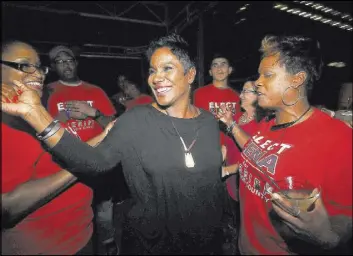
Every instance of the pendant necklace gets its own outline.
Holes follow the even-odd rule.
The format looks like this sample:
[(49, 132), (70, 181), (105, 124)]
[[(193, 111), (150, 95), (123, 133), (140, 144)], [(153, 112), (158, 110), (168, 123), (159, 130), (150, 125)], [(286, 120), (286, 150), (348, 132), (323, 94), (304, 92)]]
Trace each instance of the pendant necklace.
[[(198, 129), (197, 129), (195, 138), (193, 140), (189, 147), (187, 147), (182, 137), (176, 127), (172, 119), (171, 120), (172, 124), (174, 129), (178, 135), (184, 148), (185, 162), (185, 164), (187, 168), (191, 168), (195, 167), (195, 162), (193, 158), (192, 154), (190, 151), (196, 142), (198, 135), (199, 132)], [(198, 112), (197, 109), (192, 118), (194, 118)], [(167, 110), (165, 110), (168, 116), (170, 117), (170, 116)]]

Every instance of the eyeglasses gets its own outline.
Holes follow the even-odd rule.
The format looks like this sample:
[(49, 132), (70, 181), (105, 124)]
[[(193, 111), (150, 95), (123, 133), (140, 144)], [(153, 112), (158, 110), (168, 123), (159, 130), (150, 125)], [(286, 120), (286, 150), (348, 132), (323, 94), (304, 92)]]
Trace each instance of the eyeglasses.
[(60, 65), (64, 65), (65, 62), (65, 64), (69, 64), (71, 65), (75, 63), (75, 59), (68, 59), (66, 60), (57, 60), (53, 61), (56, 63), (54, 64)]
[(251, 93), (256, 94), (258, 93), (254, 90), (250, 90), (244, 89), (240, 92), (243, 93)]
[(21, 71), (25, 73), (32, 74), (36, 72), (37, 70), (45, 75), (48, 74), (49, 70), (49, 67), (44, 66), (40, 66), (24, 63), (11, 62), (9, 61), (0, 60), (1, 63), (13, 68)]

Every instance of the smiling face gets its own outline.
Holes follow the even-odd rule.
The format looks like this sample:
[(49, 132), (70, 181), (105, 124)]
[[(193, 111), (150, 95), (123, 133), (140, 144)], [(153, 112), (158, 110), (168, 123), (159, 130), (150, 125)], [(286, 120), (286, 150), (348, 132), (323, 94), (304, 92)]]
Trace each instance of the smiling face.
[(155, 50), (151, 57), (148, 82), (156, 99), (157, 103), (161, 106), (167, 107), (173, 105), (179, 101), (188, 101), (190, 92), (190, 84), (194, 81), (196, 73), (195, 68), (190, 68), (185, 74), (183, 65), (170, 49), (166, 47), (162, 47)]
[(247, 81), (244, 85), (240, 95), (241, 103), (241, 107), (244, 108), (249, 107), (247, 106), (253, 107), (257, 99), (257, 95), (255, 90), (253, 82)]
[(211, 68), (209, 71), (210, 75), (212, 76), (214, 81), (218, 81), (219, 82), (224, 81), (228, 78), (232, 71), (232, 67), (230, 67), (228, 60), (225, 58), (214, 58), (211, 64)]
[[(13, 85), (13, 81), (16, 80), (35, 90), (40, 96), (42, 96), (43, 84), (45, 76), (42, 72), (37, 69), (34, 73), (30, 74), (14, 68), (2, 64), (2, 83), (9, 85)], [(39, 57), (37, 53), (30, 45), (24, 43), (16, 42), (7, 47), (2, 54), (2, 60), (12, 62), (30, 64), (40, 66), (40, 61)]]

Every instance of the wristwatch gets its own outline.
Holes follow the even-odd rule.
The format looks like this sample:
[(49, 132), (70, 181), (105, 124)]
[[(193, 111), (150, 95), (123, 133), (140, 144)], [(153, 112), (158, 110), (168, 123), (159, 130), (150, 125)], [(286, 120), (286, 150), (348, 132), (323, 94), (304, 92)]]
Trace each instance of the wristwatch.
[(95, 120), (104, 115), (97, 109), (96, 108), (95, 116), (92, 118)]

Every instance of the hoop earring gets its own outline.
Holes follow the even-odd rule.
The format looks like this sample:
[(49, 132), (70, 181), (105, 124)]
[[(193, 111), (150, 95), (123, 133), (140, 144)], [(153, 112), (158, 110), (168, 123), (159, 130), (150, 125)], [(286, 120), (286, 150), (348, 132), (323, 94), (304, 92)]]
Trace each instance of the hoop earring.
[[(299, 100), (303, 98), (303, 97), (300, 96), (300, 89), (298, 88), (294, 88), (296, 87), (289, 86), (289, 88), (288, 86), (282, 94), (282, 98), (281, 96), (282, 103), (286, 106), (292, 106), (296, 104)], [(298, 96), (296, 100), (292, 103), (286, 103), (284, 100), (284, 96), (288, 89), (293, 89), (297, 91), (298, 92)]]

